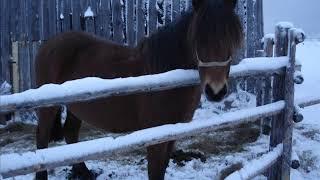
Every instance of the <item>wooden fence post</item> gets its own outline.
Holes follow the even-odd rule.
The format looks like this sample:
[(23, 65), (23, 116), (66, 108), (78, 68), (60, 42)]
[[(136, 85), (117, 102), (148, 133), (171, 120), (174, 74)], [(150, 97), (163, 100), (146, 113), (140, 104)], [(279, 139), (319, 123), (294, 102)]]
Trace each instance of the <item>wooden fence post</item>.
[(12, 70), (11, 74), (12, 80), (12, 85), (13, 93), (18, 93), (20, 88), (19, 85), (20, 78), (19, 77), (19, 59), (18, 55), (19, 49), (19, 43), (17, 41), (12, 43)]
[[(265, 77), (264, 78), (264, 86), (262, 96), (263, 94), (263, 102), (260, 104), (257, 105), (268, 104), (272, 102), (272, 78), (271, 76), (267, 76)], [(269, 34), (264, 37), (263, 48), (264, 56), (267, 57), (273, 57), (274, 38), (274, 36), (273, 34)], [(269, 135), (270, 133), (271, 128), (271, 124), (272, 118), (270, 117), (262, 119), (261, 120), (261, 130), (262, 134)]]
[[(273, 120), (272, 127), (272, 133), (270, 139), (270, 149), (274, 148), (278, 144), (283, 143), (283, 153), (280, 159), (270, 169), (268, 180), (269, 179), (275, 180), (273, 179), (289, 180), (290, 178), (291, 159), (292, 149), (292, 140), (293, 122), (294, 108), (295, 110), (294, 99), (294, 84), (295, 64), (296, 44), (304, 40), (304, 33), (300, 32), (293, 28), (284, 31), (289, 33), (287, 34), (288, 43), (284, 41), (279, 41), (279, 39), (284, 39), (286, 37), (280, 37), (287, 33), (281, 33), (281, 31), (276, 31), (276, 39), (278, 39), (276, 42), (276, 48), (278, 55), (284, 53), (285, 47), (280, 45), (288, 45), (287, 49), (288, 51), (289, 63), (287, 67), (283, 83), (285, 83), (284, 89), (282, 90), (284, 94), (284, 100), (286, 101), (286, 105), (284, 110), (281, 116), (279, 116), (283, 119), (277, 119)], [(281, 28), (279, 24), (276, 29)], [(301, 38), (297, 38), (298, 35)]]
[[(275, 32), (275, 56), (277, 57), (282, 56), (286, 56), (287, 55), (288, 43), (288, 32), (291, 27), (293, 27), (288, 24), (280, 23), (276, 25)], [(270, 149), (272, 149), (278, 145), (279, 144), (283, 142), (283, 138), (284, 134), (283, 131), (284, 123), (283, 118), (284, 120), (284, 113), (282, 113), (272, 118), (271, 126), (270, 143)], [(282, 76), (284, 75), (274, 75), (273, 77), (272, 90), (273, 102), (284, 99), (285, 94), (285, 89), (284, 85), (285, 81), (285, 77)], [(268, 179), (271, 180), (276, 180), (281, 179), (282, 171), (282, 167), (283, 157), (281, 157), (269, 170), (269, 175)]]

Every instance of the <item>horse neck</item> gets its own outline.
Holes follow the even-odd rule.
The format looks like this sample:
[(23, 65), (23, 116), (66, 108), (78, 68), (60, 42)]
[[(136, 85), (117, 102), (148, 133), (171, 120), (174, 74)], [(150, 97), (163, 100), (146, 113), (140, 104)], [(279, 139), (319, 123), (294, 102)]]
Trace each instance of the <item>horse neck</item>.
[(151, 74), (164, 72), (176, 69), (195, 69), (197, 64), (193, 61), (191, 49), (187, 39), (189, 25), (191, 18), (191, 14), (187, 14), (182, 17), (176, 22), (170, 24), (164, 27), (141, 43), (140, 46), (142, 50), (142, 55), (145, 62), (145, 68), (144, 66), (145, 73)]

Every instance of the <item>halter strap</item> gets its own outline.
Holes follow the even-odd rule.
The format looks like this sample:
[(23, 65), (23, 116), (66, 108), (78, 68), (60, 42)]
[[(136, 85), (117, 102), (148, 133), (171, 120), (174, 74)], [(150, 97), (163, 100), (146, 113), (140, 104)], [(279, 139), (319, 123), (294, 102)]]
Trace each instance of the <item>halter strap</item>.
[(201, 67), (223, 67), (228, 65), (232, 60), (231, 56), (226, 60), (228, 61), (220, 61), (204, 62), (199, 59), (199, 58), (197, 50), (196, 51), (196, 57), (198, 62), (198, 66)]

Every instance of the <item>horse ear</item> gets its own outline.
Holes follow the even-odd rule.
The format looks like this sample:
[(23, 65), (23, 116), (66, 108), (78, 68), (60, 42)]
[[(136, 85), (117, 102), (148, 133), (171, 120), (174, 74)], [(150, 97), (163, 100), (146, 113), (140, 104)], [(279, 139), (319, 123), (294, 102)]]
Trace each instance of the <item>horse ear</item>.
[(225, 4), (226, 4), (230, 6), (231, 6), (234, 10), (237, 4), (237, 0), (224, 0)]
[(198, 10), (201, 6), (205, 0), (192, 0), (192, 5), (195, 10)]

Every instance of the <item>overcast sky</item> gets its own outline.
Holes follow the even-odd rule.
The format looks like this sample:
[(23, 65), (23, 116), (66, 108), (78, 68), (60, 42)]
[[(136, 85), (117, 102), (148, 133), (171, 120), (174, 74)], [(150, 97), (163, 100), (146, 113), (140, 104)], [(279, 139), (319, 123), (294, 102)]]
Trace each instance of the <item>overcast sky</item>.
[(293, 22), (296, 27), (304, 29), (307, 35), (320, 37), (320, 0), (263, 0), (264, 4), (265, 33), (269, 33), (274, 31), (274, 26), (277, 22), (282, 21), (288, 21)]

